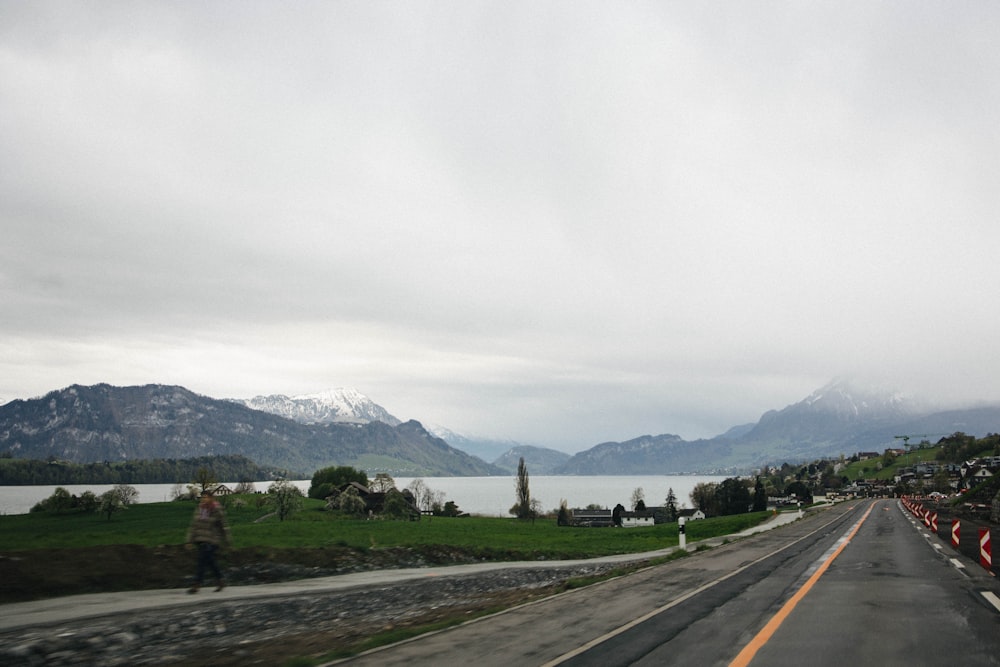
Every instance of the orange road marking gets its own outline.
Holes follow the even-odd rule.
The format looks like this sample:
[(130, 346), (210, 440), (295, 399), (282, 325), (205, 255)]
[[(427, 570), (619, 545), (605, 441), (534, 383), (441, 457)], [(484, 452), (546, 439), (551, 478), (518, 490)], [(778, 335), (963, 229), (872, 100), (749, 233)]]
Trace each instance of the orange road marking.
[(731, 663), (729, 667), (747, 667), (757, 653), (769, 640), (792, 611), (811, 589), (832, 563), (839, 555), (856, 534), (875, 506), (874, 502), (836, 549), (818, 568), (800, 589), (785, 604), (754, 638), (744, 648)]

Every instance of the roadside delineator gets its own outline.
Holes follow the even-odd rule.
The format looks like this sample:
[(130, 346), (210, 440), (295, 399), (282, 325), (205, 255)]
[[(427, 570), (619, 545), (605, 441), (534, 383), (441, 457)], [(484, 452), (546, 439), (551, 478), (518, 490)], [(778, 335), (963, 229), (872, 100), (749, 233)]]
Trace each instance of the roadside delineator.
[(980, 557), (980, 564), (985, 568), (992, 571), (992, 560), (991, 549), (990, 530), (986, 528), (980, 528), (979, 531)]
[(957, 519), (952, 519), (951, 536), (951, 544), (955, 549), (959, 549), (960, 539), (960, 528), (961, 522)]
[(938, 512), (932, 512), (929, 517), (929, 525), (933, 532), (937, 534), (938, 528)]

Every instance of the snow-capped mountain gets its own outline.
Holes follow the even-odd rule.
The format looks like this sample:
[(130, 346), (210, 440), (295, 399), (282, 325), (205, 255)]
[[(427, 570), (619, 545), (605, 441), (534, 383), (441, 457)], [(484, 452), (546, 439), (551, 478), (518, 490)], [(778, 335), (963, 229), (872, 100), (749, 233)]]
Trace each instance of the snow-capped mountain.
[(401, 420), (393, 416), (384, 408), (354, 388), (334, 388), (315, 393), (289, 397), (281, 394), (265, 396), (257, 396), (251, 399), (229, 399), (248, 407), (284, 417), (303, 424), (354, 423), (367, 423), (378, 421), (393, 426), (401, 425)]

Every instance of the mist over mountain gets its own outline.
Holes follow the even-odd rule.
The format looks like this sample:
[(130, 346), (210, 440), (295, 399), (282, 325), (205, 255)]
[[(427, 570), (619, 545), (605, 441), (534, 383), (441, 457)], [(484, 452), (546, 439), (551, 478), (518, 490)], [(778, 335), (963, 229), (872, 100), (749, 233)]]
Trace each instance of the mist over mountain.
[(451, 445), (486, 461), (494, 461), (513, 448), (522, 446), (524, 444), (513, 440), (495, 439), (461, 434), (439, 425), (428, 425), (427, 427), (430, 432), (446, 441)]

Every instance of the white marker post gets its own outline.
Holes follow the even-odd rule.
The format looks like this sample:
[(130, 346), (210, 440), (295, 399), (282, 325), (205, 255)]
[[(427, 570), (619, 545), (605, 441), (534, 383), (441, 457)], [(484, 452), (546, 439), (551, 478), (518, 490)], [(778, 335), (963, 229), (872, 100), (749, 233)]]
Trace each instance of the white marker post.
[(686, 522), (686, 517), (679, 517), (678, 520), (679, 546), (681, 550), (686, 550), (686, 530), (685, 526)]

